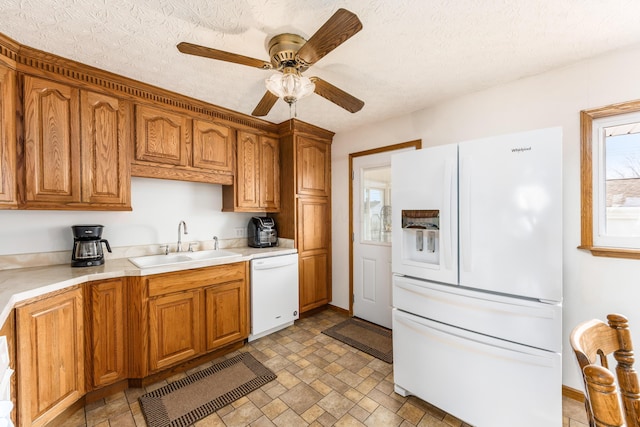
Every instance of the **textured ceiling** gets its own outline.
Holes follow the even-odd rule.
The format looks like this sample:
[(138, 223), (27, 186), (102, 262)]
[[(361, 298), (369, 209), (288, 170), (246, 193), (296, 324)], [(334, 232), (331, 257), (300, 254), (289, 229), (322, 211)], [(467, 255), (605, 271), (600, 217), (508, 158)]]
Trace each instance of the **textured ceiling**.
[[(343, 131), (424, 108), (451, 97), (536, 74), (609, 51), (640, 43), (640, 0), (298, 0), (0, 0), (0, 32), (23, 44), (250, 115), (264, 93), (264, 81), (272, 72), (179, 53), (175, 44), (185, 41), (268, 61), (266, 46), (272, 36), (287, 31), (308, 38), (340, 7), (353, 11), (363, 23), (363, 30), (316, 63), (304, 75), (320, 77), (363, 100), (366, 106), (354, 115), (314, 94), (297, 104), (297, 118), (335, 132)], [(279, 100), (265, 119), (277, 123), (288, 120), (290, 112), (287, 104)]]

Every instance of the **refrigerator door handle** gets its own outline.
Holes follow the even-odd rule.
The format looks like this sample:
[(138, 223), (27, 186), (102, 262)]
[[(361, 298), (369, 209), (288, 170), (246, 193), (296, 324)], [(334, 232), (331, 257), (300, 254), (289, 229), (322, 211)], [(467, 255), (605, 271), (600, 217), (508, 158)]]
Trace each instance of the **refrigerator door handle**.
[(444, 229), (444, 236), (442, 236), (444, 249), (444, 263), (447, 270), (452, 270), (453, 249), (452, 236), (451, 230), (455, 223), (455, 219), (456, 213), (453, 206), (454, 196), (454, 192), (455, 190), (453, 185), (454, 179), (454, 163), (449, 159), (446, 163), (444, 181), (445, 185), (443, 206), (449, 210), (449, 224)]
[(547, 307), (543, 306), (534, 306), (523, 304), (518, 304), (517, 299), (509, 303), (492, 300), (485, 297), (480, 293), (475, 297), (463, 295), (440, 290), (435, 290), (430, 288), (415, 284), (415, 279), (405, 278), (402, 280), (396, 280), (393, 285), (399, 289), (407, 292), (413, 294), (415, 299), (426, 298), (425, 302), (434, 301), (448, 306), (448, 311), (450, 311), (455, 307), (462, 307), (470, 313), (486, 313), (486, 317), (491, 314), (503, 316), (516, 316), (521, 318), (544, 319), (552, 319), (556, 317), (556, 313), (553, 308), (554, 306)]
[(460, 197), (459, 205), (460, 215), (460, 261), (462, 270), (466, 272), (471, 272), (471, 260), (470, 223), (471, 214), (470, 207), (470, 188), (471, 184), (470, 179), (470, 163), (467, 157), (460, 157), (460, 189), (459, 193)]
[(464, 330), (449, 326), (442, 326), (438, 325), (434, 322), (431, 324), (406, 316), (395, 316), (398, 322), (424, 336), (426, 340), (433, 339), (438, 339), (442, 342), (449, 342), (452, 347), (467, 347), (471, 350), (469, 354), (477, 352), (481, 352), (492, 357), (501, 358), (507, 361), (516, 363), (550, 367), (554, 367), (554, 362), (552, 357), (553, 353), (549, 352), (542, 356), (534, 353), (540, 353), (540, 350), (530, 349), (524, 346), (514, 344), (510, 346), (508, 342), (501, 342), (497, 339), (487, 338), (480, 334), (468, 333), (471, 335), (465, 337)]

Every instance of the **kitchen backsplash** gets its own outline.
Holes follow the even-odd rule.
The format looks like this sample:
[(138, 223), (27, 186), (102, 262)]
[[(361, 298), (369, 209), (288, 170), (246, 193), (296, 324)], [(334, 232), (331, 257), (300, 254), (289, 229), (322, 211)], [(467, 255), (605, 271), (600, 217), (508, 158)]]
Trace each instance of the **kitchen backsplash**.
[[(70, 264), (71, 258), (71, 250), (62, 251), (9, 255), (0, 255), (0, 270), (5, 270), (32, 267), (66, 264)], [(160, 254), (164, 253), (164, 246), (167, 244), (151, 244), (149, 245), (143, 245), (119, 247), (112, 247), (112, 253), (104, 251), (105, 260), (135, 257), (140, 256)], [(247, 238), (238, 238), (236, 239), (220, 239), (218, 248), (223, 249), (242, 248), (247, 247)], [(214, 249), (214, 244), (213, 240), (208, 240), (197, 243), (194, 247), (194, 251)], [(294, 240), (279, 238), (278, 243), (279, 247), (286, 248), (294, 248)], [(169, 243), (169, 248), (170, 252), (174, 252), (176, 248), (176, 243)]]

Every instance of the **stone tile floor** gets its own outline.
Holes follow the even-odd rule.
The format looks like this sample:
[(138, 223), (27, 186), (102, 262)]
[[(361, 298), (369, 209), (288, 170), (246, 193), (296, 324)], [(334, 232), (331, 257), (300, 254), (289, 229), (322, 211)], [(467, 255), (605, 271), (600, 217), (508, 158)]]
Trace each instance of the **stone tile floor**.
[[(370, 426), (469, 427), (464, 422), (415, 397), (402, 397), (393, 392), (393, 377), (392, 366), (325, 335), (321, 331), (345, 319), (345, 315), (327, 310), (310, 317), (297, 321), (294, 326), (254, 341), (243, 347), (240, 352), (248, 351), (277, 374), (277, 379), (196, 423), (195, 427), (232, 426)], [(210, 362), (184, 374), (180, 374), (142, 389), (133, 388), (87, 405), (63, 423), (64, 427), (113, 427), (146, 426), (138, 401), (140, 395), (183, 377), (196, 370), (208, 367)], [(583, 404), (563, 397), (563, 427), (588, 427)], [(238, 353), (230, 353), (227, 358)]]

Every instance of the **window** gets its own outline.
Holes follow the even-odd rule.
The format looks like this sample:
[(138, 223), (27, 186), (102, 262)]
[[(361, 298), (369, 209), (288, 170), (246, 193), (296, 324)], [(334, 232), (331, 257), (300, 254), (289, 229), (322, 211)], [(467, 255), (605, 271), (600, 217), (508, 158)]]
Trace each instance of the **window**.
[(361, 222), (362, 226), (361, 237), (363, 241), (372, 242), (391, 242), (391, 217), (390, 194), (391, 189), (390, 176), (390, 166), (383, 166), (363, 169), (362, 174), (361, 182), (363, 194), (362, 193)]
[(582, 202), (582, 235), (580, 248), (591, 250), (593, 255), (602, 256), (634, 258), (640, 259), (640, 100), (581, 112), (582, 138), (581, 142)]

